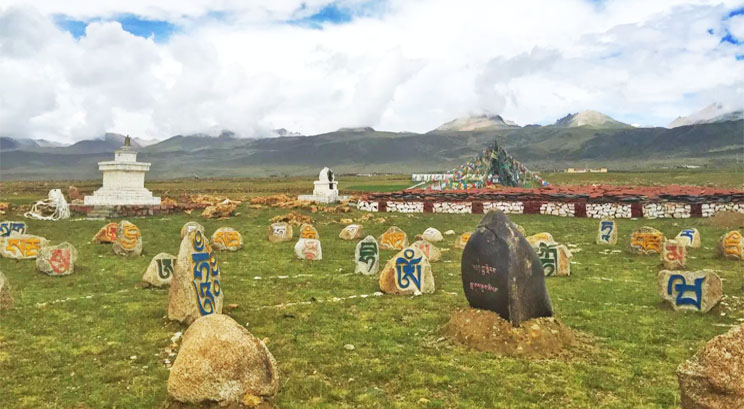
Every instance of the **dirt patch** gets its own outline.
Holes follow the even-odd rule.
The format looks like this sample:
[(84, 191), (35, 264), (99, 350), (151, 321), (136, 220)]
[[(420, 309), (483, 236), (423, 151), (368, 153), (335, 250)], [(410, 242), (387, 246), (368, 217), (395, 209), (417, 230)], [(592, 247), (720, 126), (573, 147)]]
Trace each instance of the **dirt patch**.
[(740, 213), (731, 211), (721, 211), (706, 220), (707, 224), (731, 230), (739, 229), (744, 227), (744, 213)]
[(466, 308), (453, 312), (450, 320), (444, 327), (444, 334), (453, 342), (471, 347), (477, 350), (491, 352), (504, 356), (544, 358), (561, 357), (569, 357), (575, 355), (584, 343), (588, 345), (588, 337), (575, 332), (554, 317), (548, 318), (539, 318), (523, 322), (520, 327), (514, 327), (507, 321), (500, 317), (497, 313), (485, 310)]

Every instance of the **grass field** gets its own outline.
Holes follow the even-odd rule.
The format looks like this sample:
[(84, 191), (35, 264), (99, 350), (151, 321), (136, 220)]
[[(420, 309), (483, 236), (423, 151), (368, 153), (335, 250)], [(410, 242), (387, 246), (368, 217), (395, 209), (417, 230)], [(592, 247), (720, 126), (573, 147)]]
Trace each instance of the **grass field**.
[[(708, 340), (744, 320), (744, 299), (741, 291), (744, 265), (715, 257), (715, 240), (727, 230), (702, 220), (620, 220), (620, 243), (612, 250), (624, 250), (632, 229), (650, 224), (671, 237), (687, 226), (700, 229), (704, 248), (691, 251), (688, 264), (691, 269), (716, 268), (724, 281), (724, 302), (707, 314), (676, 313), (662, 303), (656, 288), (659, 258), (610, 252), (593, 243), (598, 221), (522, 214), (511, 218), (531, 234), (548, 230), (559, 242), (575, 244), (571, 277), (546, 279), (557, 317), (592, 340), (590, 348), (574, 358), (550, 359), (505, 358), (455, 345), (442, 338), (442, 328), (454, 310), (468, 306), (460, 284), (460, 251), (452, 247), (454, 236), (445, 236), (443, 261), (432, 265), (437, 287), (435, 294), (417, 297), (385, 296), (360, 298), (379, 290), (376, 278), (353, 275), (354, 243), (337, 239), (343, 226), (336, 221), (351, 215), (313, 214), (322, 240), (324, 260), (315, 262), (295, 260), (292, 242), (273, 244), (264, 239), (270, 217), (284, 213), (278, 209), (250, 209), (243, 205), (238, 216), (220, 222), (187, 215), (130, 219), (142, 230), (145, 255), (130, 260), (113, 255), (111, 247), (88, 242), (105, 221), (79, 220), (48, 222), (28, 221), (29, 231), (56, 242), (71, 241), (80, 253), (75, 274), (57, 279), (36, 272), (34, 261), (0, 260), (0, 270), (10, 279), (16, 308), (0, 313), (0, 408), (166, 408), (166, 358), (171, 336), (186, 327), (167, 320), (168, 289), (136, 289), (150, 258), (161, 251), (176, 254), (180, 241), (179, 230), (189, 219), (201, 222), (210, 234), (218, 227), (231, 226), (242, 232), (246, 248), (234, 253), (219, 253), (225, 304), (236, 303), (240, 308), (226, 312), (257, 336), (264, 339), (280, 365), (280, 389), (275, 405), (281, 408), (672, 408), (680, 405), (675, 369)], [(392, 224), (400, 227), (412, 237), (430, 226), (460, 232), (472, 230), (480, 218), (476, 215), (416, 215), (386, 214), (386, 223), (365, 223), (365, 232), (377, 236)], [(220, 181), (222, 191), (237, 194), (242, 183), (251, 194), (301, 191), (308, 183), (292, 179), (280, 188), (266, 181), (244, 182)], [(15, 204), (21, 204), (45, 191), (31, 185), (5, 185), (2, 189)], [(157, 182), (155, 191), (200, 190), (198, 183)], [(406, 182), (402, 177), (347, 182), (358, 185), (389, 186)], [(382, 251), (382, 263), (395, 253)], [(344, 344), (354, 344), (354, 351), (344, 350)], [(283, 306), (305, 300), (312, 303)]]

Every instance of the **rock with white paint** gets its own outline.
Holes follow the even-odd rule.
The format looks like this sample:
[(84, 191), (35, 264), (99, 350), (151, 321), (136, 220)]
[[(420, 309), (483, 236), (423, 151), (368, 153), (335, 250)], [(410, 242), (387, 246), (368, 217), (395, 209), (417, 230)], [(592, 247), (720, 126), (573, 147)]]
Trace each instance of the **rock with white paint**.
[(366, 275), (376, 275), (379, 269), (379, 247), (376, 239), (372, 235), (368, 235), (364, 239), (357, 243), (355, 250), (355, 273), (360, 273)]
[(435, 243), (439, 242), (443, 240), (443, 236), (441, 232), (437, 229), (433, 227), (428, 227), (422, 234), (422, 238), (427, 241), (431, 243)]
[(357, 240), (363, 237), (363, 227), (358, 224), (351, 224), (344, 227), (340, 233), (339, 238), (343, 240)]
[(304, 260), (310, 260), (315, 261), (322, 260), (322, 249), (320, 240), (316, 239), (308, 239), (300, 238), (296, 244), (294, 248), (295, 254), (299, 259)]

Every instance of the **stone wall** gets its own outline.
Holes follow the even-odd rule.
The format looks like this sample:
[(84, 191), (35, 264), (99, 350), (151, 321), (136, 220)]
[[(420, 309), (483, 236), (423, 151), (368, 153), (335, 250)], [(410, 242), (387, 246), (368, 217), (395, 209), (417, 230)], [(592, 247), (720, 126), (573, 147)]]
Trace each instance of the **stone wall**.
[(201, 203), (188, 203), (175, 205), (141, 206), (130, 205), (124, 206), (96, 206), (70, 205), (71, 212), (86, 216), (92, 218), (113, 218), (140, 217), (176, 213), (186, 210), (202, 209), (206, 208), (209, 204)]

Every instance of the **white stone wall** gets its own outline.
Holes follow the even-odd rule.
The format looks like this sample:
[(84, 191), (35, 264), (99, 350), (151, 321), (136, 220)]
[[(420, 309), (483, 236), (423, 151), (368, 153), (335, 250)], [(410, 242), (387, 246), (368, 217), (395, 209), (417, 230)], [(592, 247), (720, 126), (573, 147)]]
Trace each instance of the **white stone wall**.
[(357, 205), (357, 208), (362, 211), (373, 212), (378, 212), (378, 202), (373, 202), (362, 200), (360, 200)]
[(472, 202), (434, 202), (433, 205), (433, 213), (446, 213), (463, 214), (472, 213)]
[(656, 203), (647, 203), (643, 205), (643, 212), (644, 218), (689, 218), (691, 215), (691, 205), (682, 203), (668, 202), (660, 202)]
[(610, 203), (587, 203), (586, 206), (587, 217), (600, 219), (603, 218), (632, 218), (631, 206), (630, 204)]
[(495, 202), (484, 202), (483, 205), (484, 213), (487, 213), (491, 210), (500, 210), (507, 214), (522, 214), (524, 210), (524, 206), (523, 202), (519, 201), (497, 201)]
[(546, 215), (550, 215), (566, 217), (575, 217), (575, 203), (555, 202), (549, 202), (541, 205), (540, 213)]
[(710, 217), (714, 215), (718, 212), (726, 211), (730, 211), (735, 212), (744, 213), (744, 202), (740, 203), (733, 203), (710, 203), (702, 204), (702, 217)]
[(413, 213), (423, 213), (424, 209), (424, 202), (399, 202), (387, 201), (387, 212)]

